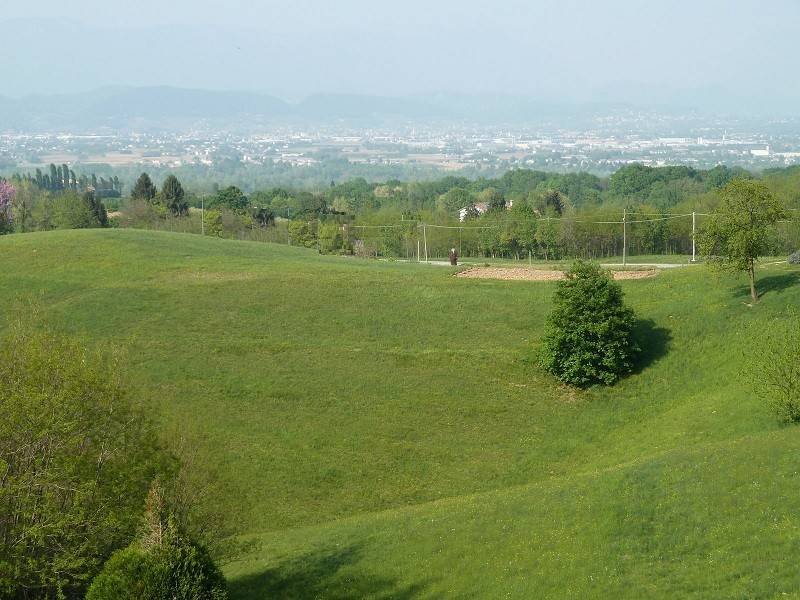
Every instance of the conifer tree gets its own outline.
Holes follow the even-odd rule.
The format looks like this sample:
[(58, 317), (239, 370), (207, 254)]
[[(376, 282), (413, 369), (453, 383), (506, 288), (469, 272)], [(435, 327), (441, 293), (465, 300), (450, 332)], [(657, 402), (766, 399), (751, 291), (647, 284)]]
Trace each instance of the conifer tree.
[(142, 200), (149, 202), (153, 202), (157, 194), (157, 190), (151, 179), (147, 173), (142, 173), (137, 180), (131, 193), (131, 199)]
[(185, 193), (179, 180), (173, 175), (169, 175), (165, 180), (162, 186), (161, 195), (161, 199), (164, 205), (171, 211), (174, 216), (181, 216), (188, 213), (188, 205), (184, 199)]

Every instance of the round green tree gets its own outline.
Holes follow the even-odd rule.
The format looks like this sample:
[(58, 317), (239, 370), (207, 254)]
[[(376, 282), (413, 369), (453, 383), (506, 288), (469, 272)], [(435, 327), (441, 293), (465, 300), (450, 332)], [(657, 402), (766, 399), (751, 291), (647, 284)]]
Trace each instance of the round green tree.
[(755, 266), (760, 257), (770, 254), (778, 250), (776, 222), (785, 217), (784, 206), (780, 200), (774, 196), (766, 185), (760, 182), (741, 179), (736, 179), (725, 186), (719, 193), (721, 200), (720, 204), (711, 216), (699, 238), (699, 246), (702, 254), (706, 256), (711, 264), (723, 269), (746, 272), (749, 278), (751, 299), (754, 304), (758, 302), (759, 296), (756, 285), (756, 273)]
[(584, 387), (597, 383), (610, 385), (632, 371), (635, 356), (640, 350), (633, 337), (635, 318), (633, 311), (624, 305), (622, 289), (612, 279), (610, 274), (595, 264), (577, 261), (566, 274), (566, 278), (559, 282), (553, 301), (554, 306), (547, 319), (540, 360), (541, 366), (560, 380), (571, 385)]

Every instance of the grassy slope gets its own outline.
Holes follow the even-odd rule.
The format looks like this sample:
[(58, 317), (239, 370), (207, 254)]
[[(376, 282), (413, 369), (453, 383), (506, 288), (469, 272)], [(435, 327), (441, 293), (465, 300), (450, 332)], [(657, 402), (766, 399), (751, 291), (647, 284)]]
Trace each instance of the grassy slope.
[(553, 285), (454, 279), (445, 268), (328, 258), (290, 248), (133, 231), (83, 231), (1, 237), (0, 301), (35, 293), (53, 324), (99, 342), (125, 340), (131, 376), (139, 392), (160, 403), (166, 420), (200, 431), (228, 478), (218, 500), (237, 513), (254, 546), (251, 554), (226, 567), (238, 597), (264, 598), (270, 592), (298, 596), (508, 595), (767, 597), (800, 587), (795, 566), (800, 535), (796, 429), (780, 428), (746, 387), (747, 333), (800, 301), (799, 271), (777, 266), (764, 273), (765, 297), (757, 309), (747, 309), (741, 280), (711, 276), (702, 269), (664, 272), (656, 279), (623, 283), (630, 303), (647, 323), (648, 365), (613, 389), (574, 394), (550, 383), (532, 364)]

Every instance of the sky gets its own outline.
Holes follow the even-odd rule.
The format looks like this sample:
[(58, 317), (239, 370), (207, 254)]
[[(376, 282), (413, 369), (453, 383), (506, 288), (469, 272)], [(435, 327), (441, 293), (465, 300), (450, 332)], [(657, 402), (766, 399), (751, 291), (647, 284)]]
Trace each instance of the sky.
[(263, 91), (291, 100), (321, 92), (384, 95), (447, 93), (523, 95), (549, 101), (699, 102), (706, 98), (735, 98), (743, 103), (776, 102), (790, 105), (800, 99), (800, 78), (796, 77), (800, 4), (799, 0), (671, 0), (667, 3), (624, 0), (514, 0), (479, 2), (472, 0), (408, 0), (388, 2), (357, 0), (169, 0), (74, 0), (68, 3), (58, 0), (3, 0), (2, 31), (12, 59), (0, 61), (0, 95), (18, 97), (33, 93), (80, 92), (107, 85), (170, 85), (208, 89)]

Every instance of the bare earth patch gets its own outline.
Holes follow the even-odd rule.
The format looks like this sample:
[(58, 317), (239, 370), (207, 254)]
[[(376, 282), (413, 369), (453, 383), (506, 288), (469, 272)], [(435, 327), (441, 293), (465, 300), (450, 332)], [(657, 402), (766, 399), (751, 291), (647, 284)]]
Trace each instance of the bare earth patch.
[[(474, 267), (455, 274), (457, 277), (485, 279), (532, 281), (557, 281), (565, 278), (564, 271), (535, 269), (520, 267)], [(616, 280), (641, 279), (653, 277), (659, 272), (655, 269), (635, 270), (614, 271), (612, 277)]]

